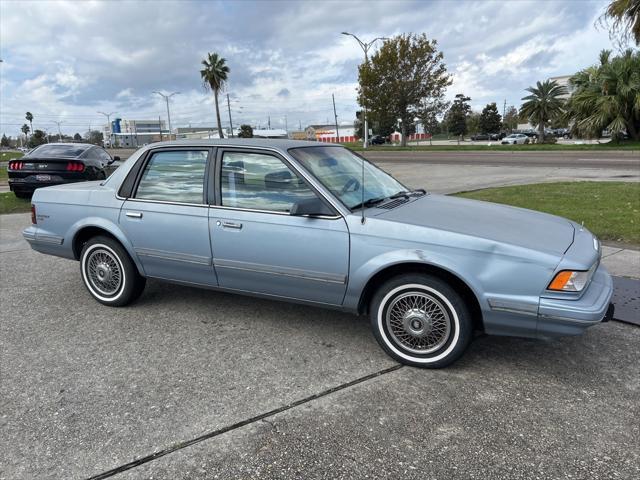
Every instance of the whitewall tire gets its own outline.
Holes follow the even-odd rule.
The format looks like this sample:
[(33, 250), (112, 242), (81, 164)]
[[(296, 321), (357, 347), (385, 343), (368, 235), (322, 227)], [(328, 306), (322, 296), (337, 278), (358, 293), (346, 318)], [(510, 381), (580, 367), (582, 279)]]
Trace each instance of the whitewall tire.
[(426, 368), (439, 368), (449, 365), (460, 357), (469, 345), (473, 331), (473, 325), (469, 310), (464, 300), (449, 284), (437, 277), (424, 274), (405, 274), (393, 278), (383, 284), (373, 296), (370, 307), (370, 317), (373, 333), (381, 347), (392, 357), (403, 364)]

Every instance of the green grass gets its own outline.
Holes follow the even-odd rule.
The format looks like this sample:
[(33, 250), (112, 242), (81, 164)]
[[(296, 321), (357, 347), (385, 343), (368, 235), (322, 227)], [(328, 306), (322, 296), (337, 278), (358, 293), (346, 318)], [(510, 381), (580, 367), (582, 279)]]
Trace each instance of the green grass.
[(29, 212), (31, 205), (31, 201), (27, 199), (21, 199), (17, 198), (13, 192), (4, 192), (0, 194), (0, 214), (19, 213), (25, 212)]
[[(427, 140), (423, 140), (419, 146), (411, 146), (403, 147), (390, 145), (378, 146), (370, 146), (366, 151), (480, 151), (503, 151), (507, 152), (526, 151), (626, 151), (640, 151), (640, 142), (636, 141), (623, 142), (619, 143), (585, 144), (581, 145), (575, 144), (538, 144), (516, 145), (502, 145), (497, 141), (492, 141), (493, 145), (480, 144), (472, 145), (458, 145), (454, 143), (450, 145), (429, 145)], [(342, 144), (355, 151), (362, 151), (364, 150), (361, 142), (350, 142)]]
[(640, 246), (640, 184), (636, 182), (563, 182), (494, 188), (458, 193), (457, 196), (511, 205), (545, 212), (565, 217), (580, 223), (584, 221), (584, 225), (602, 240), (611, 241)]
[(0, 162), (3, 162), (8, 161), (14, 159), (20, 158), (24, 155), (23, 152), (15, 151), (2, 151), (4, 152), (0, 152)]

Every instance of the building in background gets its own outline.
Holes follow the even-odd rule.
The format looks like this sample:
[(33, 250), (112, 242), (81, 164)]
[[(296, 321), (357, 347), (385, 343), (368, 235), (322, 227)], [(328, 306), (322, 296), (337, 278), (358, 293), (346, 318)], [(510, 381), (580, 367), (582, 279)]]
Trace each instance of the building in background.
[(313, 140), (323, 142), (335, 143), (340, 142), (353, 142), (357, 141), (354, 127), (347, 125), (338, 127), (338, 132), (337, 134), (335, 124), (322, 124), (320, 125), (310, 125), (305, 128), (306, 138), (308, 140)]
[[(116, 118), (109, 124), (104, 125), (103, 130), (104, 139), (105, 146), (113, 147), (132, 148), (136, 148), (146, 144), (170, 139), (170, 135), (164, 120), (131, 120)], [(171, 136), (175, 140), (175, 135)]]

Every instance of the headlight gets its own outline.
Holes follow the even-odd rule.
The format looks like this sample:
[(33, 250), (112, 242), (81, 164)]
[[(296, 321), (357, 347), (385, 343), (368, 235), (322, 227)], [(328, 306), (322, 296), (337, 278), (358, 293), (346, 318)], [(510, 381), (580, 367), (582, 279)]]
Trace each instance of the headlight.
[(562, 291), (578, 292), (582, 291), (589, 280), (591, 275), (591, 270), (587, 271), (572, 271), (566, 270), (558, 273), (551, 282), (548, 287), (549, 290)]

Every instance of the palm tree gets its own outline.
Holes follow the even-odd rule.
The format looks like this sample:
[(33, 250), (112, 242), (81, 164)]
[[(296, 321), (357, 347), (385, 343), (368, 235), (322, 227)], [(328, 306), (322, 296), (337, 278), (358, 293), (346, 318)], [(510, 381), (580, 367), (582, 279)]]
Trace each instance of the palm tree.
[(21, 131), (24, 133), (25, 137), (25, 142), (28, 138), (28, 133), (30, 132), (30, 128), (29, 125), (25, 124), (23, 124), (22, 128), (21, 126)]
[(567, 106), (567, 116), (574, 124), (574, 128), (582, 135), (589, 137), (598, 137), (605, 128), (616, 138), (620, 138), (625, 132), (634, 140), (640, 140), (640, 52), (629, 49), (617, 57), (611, 57), (611, 52), (606, 50), (601, 51), (599, 65), (593, 66), (579, 72), (569, 80), (574, 90)]
[(25, 119), (29, 122), (30, 126), (30, 131), (33, 131), (32, 120), (33, 122), (33, 114), (30, 112), (26, 112)]
[(217, 121), (220, 138), (224, 138), (221, 122), (218, 99), (218, 94), (224, 87), (227, 81), (230, 70), (226, 63), (226, 59), (222, 58), (216, 53), (208, 53), (206, 58), (201, 62), (204, 67), (200, 72), (204, 87), (213, 91), (215, 103)]
[(563, 113), (564, 101), (563, 96), (567, 95), (568, 91), (565, 87), (560, 85), (555, 81), (546, 80), (545, 82), (537, 82), (536, 87), (530, 87), (525, 90), (532, 93), (521, 100), (525, 101), (520, 109), (520, 115), (527, 118), (531, 124), (538, 127), (538, 140), (541, 144), (544, 139), (544, 135), (545, 125), (553, 118)]
[(640, 45), (640, 0), (612, 0), (605, 12), (602, 18), (612, 20), (611, 35), (619, 33), (624, 44), (629, 37), (633, 37), (636, 45)]

